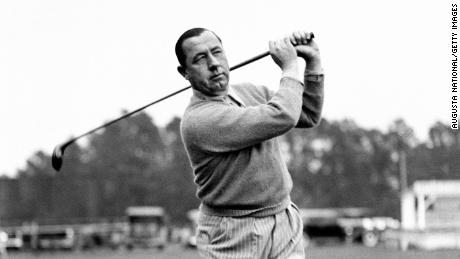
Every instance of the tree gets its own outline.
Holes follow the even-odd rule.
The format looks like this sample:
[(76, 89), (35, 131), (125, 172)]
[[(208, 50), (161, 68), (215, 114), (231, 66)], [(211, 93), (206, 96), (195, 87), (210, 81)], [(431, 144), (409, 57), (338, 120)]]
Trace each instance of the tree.
[(295, 184), (293, 192), (293, 200), (303, 207), (371, 207), (378, 213), (391, 213), (397, 206), (397, 193), (391, 181), (393, 163), (391, 159), (391, 151), (388, 146), (384, 145), (385, 137), (382, 133), (376, 130), (364, 130), (351, 120), (346, 120), (331, 123), (323, 119), (318, 128), (306, 130), (301, 129), (295, 130), (288, 134), (286, 138), (289, 152), (289, 168)]
[(165, 150), (167, 157), (166, 161), (168, 165), (166, 169), (160, 177), (162, 183), (161, 194), (163, 197), (164, 204), (171, 217), (174, 222), (183, 223), (186, 221), (185, 215), (189, 210), (198, 208), (199, 202), (195, 194), (196, 190), (196, 187), (193, 181), (193, 175), (185, 149), (180, 134), (180, 119), (176, 117), (166, 126), (165, 138), (167, 143), (167, 149)]
[[(28, 159), (26, 168), (19, 171), (14, 181), (3, 181), (1, 186), (8, 185), (15, 198), (6, 200), (2, 205), (11, 209), (0, 211), (1, 219), (34, 220), (43, 223), (72, 223), (72, 218), (83, 219), (118, 217), (124, 215), (126, 207), (136, 205), (157, 205), (165, 208), (173, 223), (183, 224), (187, 211), (198, 207), (199, 201), (196, 197), (196, 187), (193, 181), (193, 174), (180, 134), (180, 118), (175, 118), (164, 128), (158, 128), (147, 114), (141, 113), (126, 120), (121, 121), (90, 137), (87, 146), (74, 144), (67, 149), (64, 166), (59, 174), (51, 168), (50, 156), (42, 151), (37, 151)], [(407, 157), (408, 185), (419, 179), (460, 179), (460, 136), (458, 131), (451, 130), (448, 125), (438, 122), (430, 128), (428, 142), (422, 143), (416, 139), (410, 126), (400, 119), (391, 124), (388, 132), (362, 128), (352, 120), (330, 121), (323, 119), (318, 127), (310, 129), (296, 129), (283, 136), (280, 141), (294, 184), (291, 197), (300, 207), (370, 207), (378, 214), (399, 217), (400, 157), (402, 151)]]
[(156, 187), (162, 185), (154, 176), (160, 174), (166, 166), (164, 156), (165, 145), (160, 134), (160, 130), (153, 124), (152, 118), (145, 113), (140, 114), (122, 121), (107, 128), (101, 133), (93, 135), (90, 140), (87, 151), (88, 155), (88, 170), (91, 174), (90, 178), (96, 187), (98, 203), (104, 206), (98, 206), (98, 216), (120, 216), (124, 214), (126, 207), (134, 205), (153, 205), (148, 203), (152, 201), (149, 196), (156, 194)]
[(412, 154), (413, 154), (409, 159), (408, 167), (411, 169), (410, 182), (421, 179), (429, 180), (434, 179), (460, 179), (460, 173), (458, 169), (460, 165), (459, 156), (460, 158), (460, 135), (458, 131), (451, 130), (449, 126), (440, 122), (436, 122), (429, 130), (429, 139), (427, 143), (421, 144), (414, 148)]
[(55, 209), (53, 205), (53, 178), (55, 174), (50, 162), (50, 157), (42, 151), (38, 151), (29, 158), (25, 169), (18, 172), (19, 183), (19, 187), (21, 195), (19, 201), (21, 208), (19, 219), (35, 219), (35, 220), (53, 217), (53, 212)]

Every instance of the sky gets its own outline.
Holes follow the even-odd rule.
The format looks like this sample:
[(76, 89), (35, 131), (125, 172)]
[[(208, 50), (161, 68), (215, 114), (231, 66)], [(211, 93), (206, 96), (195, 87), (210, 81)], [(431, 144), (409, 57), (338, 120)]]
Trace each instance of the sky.
[[(325, 98), (323, 117), (330, 120), (352, 119), (361, 127), (387, 131), (394, 119), (401, 118), (414, 129), (418, 138), (425, 141), (430, 126), (439, 121), (450, 125), (451, 5), (460, 1), (398, 1), (394, 0), (376, 1), (307, 1), (251, 1), (245, 0), (217, 1), (207, 0), (203, 1), (93, 0), (64, 1), (60, 0), (2, 0), (0, 7), (0, 174), (13, 176), (37, 150), (42, 150), (50, 154), (56, 145), (119, 116), (122, 110), (133, 110), (188, 85), (176, 70), (178, 63), (174, 53), (174, 45), (179, 35), (191, 27), (204, 27), (215, 31), (222, 39), (230, 66), (268, 50), (268, 41), (283, 37), (294, 31), (303, 30), (314, 32), (319, 46), (325, 75)], [(277, 89), (281, 71), (269, 57), (232, 72), (230, 82), (247, 81)], [(175, 116), (181, 116), (192, 93), (188, 91), (147, 109), (157, 125), (164, 126)]]

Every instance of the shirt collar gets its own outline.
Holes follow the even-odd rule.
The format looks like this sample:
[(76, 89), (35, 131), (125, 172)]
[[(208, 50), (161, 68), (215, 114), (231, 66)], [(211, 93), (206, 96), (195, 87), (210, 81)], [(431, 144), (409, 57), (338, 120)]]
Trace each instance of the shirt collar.
[[(210, 96), (203, 93), (197, 90), (192, 88), (194, 97), (200, 100), (219, 101), (225, 101), (225, 96)], [(234, 101), (238, 102), (242, 107), (246, 107), (240, 97), (236, 94), (235, 90), (229, 85), (228, 89), (227, 96), (231, 97)]]
[(203, 93), (198, 90), (192, 88), (193, 92), (193, 96), (198, 99), (201, 100), (219, 101), (224, 101), (224, 96), (210, 96)]

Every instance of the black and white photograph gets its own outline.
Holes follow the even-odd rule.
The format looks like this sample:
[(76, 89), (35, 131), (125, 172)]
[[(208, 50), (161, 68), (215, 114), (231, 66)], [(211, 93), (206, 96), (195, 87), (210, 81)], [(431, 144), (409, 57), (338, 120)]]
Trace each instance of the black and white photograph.
[(61, 1), (4, 0), (0, 5), (0, 259), (66, 258), (71, 259), (171, 258), (208, 259), (357, 259), (417, 259), (460, 258), (460, 150), (458, 81), (460, 76), (460, 1), (334, 0), (170, 1), (124, 0)]

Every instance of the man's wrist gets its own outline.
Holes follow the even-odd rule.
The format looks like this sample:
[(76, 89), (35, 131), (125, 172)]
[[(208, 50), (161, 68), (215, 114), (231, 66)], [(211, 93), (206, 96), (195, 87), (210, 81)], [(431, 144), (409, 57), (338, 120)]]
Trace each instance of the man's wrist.
[(322, 68), (323, 67), (318, 67), (320, 68), (308, 69), (310, 68), (305, 68), (304, 75), (313, 75), (324, 74), (324, 72)]
[(305, 70), (312, 71), (318, 71), (318, 72), (322, 71), (322, 69), (321, 60), (319, 56), (314, 56), (316, 57), (311, 57), (308, 59), (304, 59), (306, 63), (306, 65)]
[(297, 65), (295, 66), (293, 66), (286, 69), (283, 69), (282, 73), (282, 77), (289, 77), (297, 80), (301, 82), (303, 81), (301, 73), (299, 73), (299, 69)]

